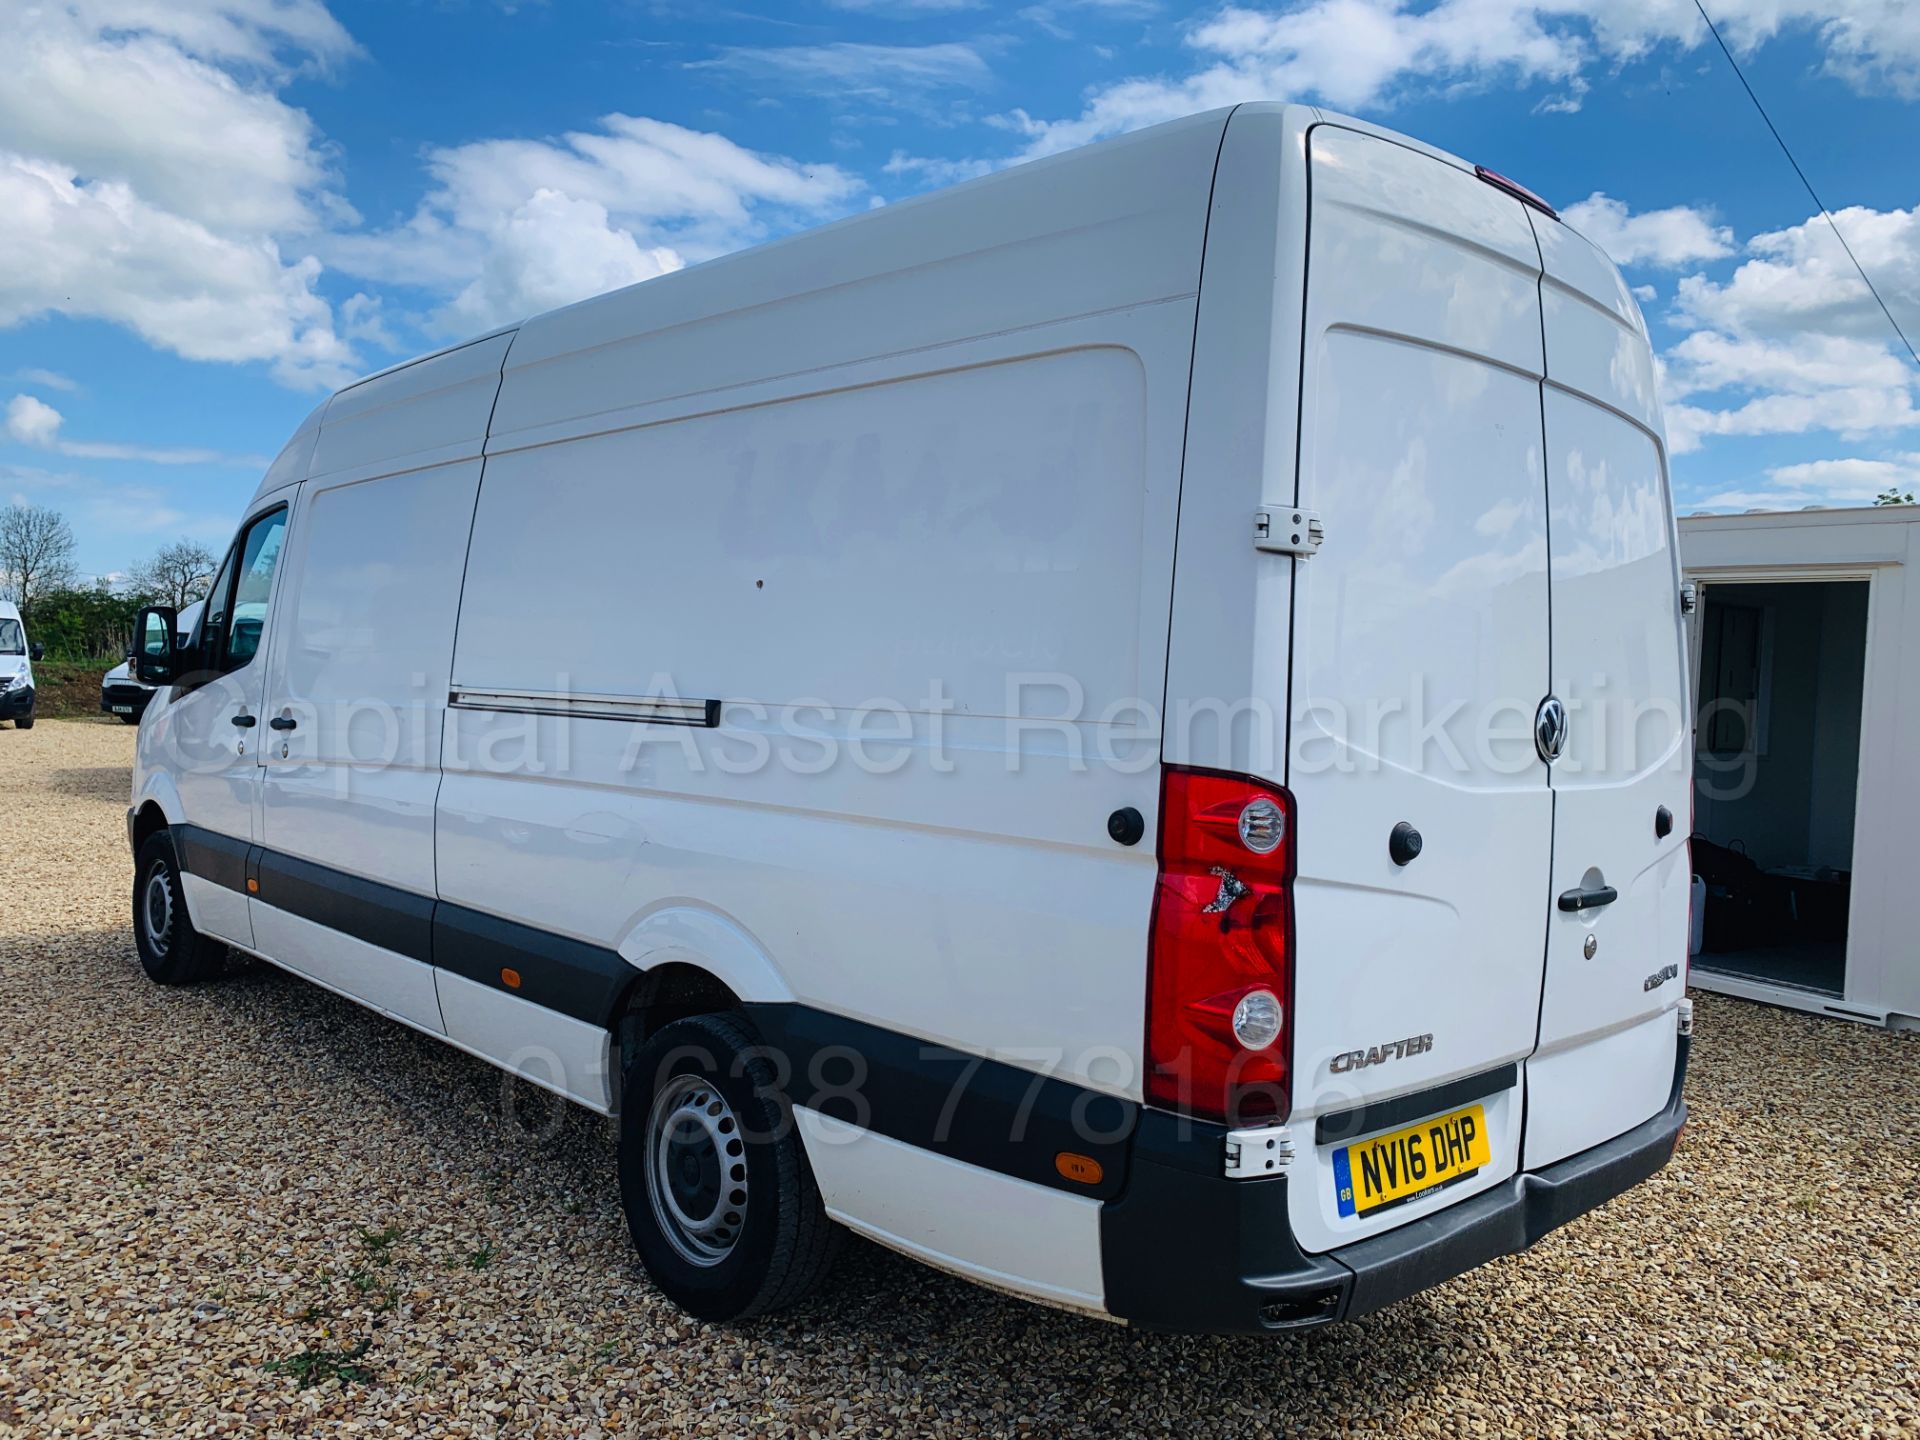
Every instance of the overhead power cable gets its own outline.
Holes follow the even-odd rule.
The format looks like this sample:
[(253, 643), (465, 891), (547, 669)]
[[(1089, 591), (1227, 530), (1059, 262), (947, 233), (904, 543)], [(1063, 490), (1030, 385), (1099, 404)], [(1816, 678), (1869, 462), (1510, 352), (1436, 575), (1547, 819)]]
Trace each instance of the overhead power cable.
[(1875, 301), (1916, 366), (1920, 366), (1920, 356), (1851, 247), (1780, 132), (1768, 114), (1701, 0), (1694, 0), (1695, 6), (1759, 115)]

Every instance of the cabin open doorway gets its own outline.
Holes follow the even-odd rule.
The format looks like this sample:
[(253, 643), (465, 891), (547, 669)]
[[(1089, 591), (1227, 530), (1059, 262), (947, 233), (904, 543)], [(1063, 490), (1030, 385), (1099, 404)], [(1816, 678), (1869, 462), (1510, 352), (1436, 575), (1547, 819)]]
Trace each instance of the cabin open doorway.
[(1697, 688), (1693, 870), (1705, 886), (1693, 963), (1696, 971), (1838, 997), (1846, 991), (1848, 921), (1851, 900), (1868, 625), (1869, 582), (1853, 580), (1717, 581), (1701, 586), (1695, 641)]

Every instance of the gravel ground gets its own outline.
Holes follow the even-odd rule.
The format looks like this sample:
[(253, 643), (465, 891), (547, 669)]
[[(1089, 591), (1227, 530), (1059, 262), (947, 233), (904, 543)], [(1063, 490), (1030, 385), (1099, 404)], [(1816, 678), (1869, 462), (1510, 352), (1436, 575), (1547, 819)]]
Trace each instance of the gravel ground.
[(193, 991), (163, 991), (140, 976), (126, 922), (130, 873), (123, 822), (133, 732), (106, 722), (47, 722), (29, 733), (0, 729), (0, 1349), (0, 1433), (23, 1435), (538, 1435), (1595, 1434), (1919, 1433), (1920, 1041), (1709, 996), (1700, 1000), (1691, 1124), (1676, 1160), (1657, 1180), (1514, 1257), (1353, 1326), (1267, 1341), (1146, 1336), (998, 1297), (865, 1245), (849, 1245), (827, 1293), (802, 1311), (737, 1330), (694, 1325), (654, 1295), (632, 1257), (618, 1207), (608, 1124), (510, 1085), (488, 1067), (262, 965)]

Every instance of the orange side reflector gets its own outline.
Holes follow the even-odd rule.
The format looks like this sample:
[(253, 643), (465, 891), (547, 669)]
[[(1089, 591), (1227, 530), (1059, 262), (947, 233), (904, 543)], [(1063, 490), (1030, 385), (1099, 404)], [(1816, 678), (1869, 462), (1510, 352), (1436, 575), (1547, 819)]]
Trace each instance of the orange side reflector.
[(247, 891), (251, 894), (257, 894), (259, 890), (259, 881), (255, 878), (249, 877), (246, 881), (246, 885)]
[(517, 970), (510, 968), (503, 968), (500, 972), (500, 977), (503, 984), (511, 989), (521, 988), (522, 978)]
[(1098, 1184), (1103, 1179), (1104, 1171), (1102, 1165), (1093, 1158), (1073, 1152), (1058, 1152), (1055, 1161), (1056, 1169), (1063, 1178), (1078, 1183), (1090, 1185)]

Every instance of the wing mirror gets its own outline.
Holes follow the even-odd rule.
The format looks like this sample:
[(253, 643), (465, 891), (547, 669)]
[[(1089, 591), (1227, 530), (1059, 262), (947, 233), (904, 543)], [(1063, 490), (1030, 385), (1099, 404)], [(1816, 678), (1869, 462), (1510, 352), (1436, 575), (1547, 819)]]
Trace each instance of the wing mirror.
[(30, 645), (29, 655), (30, 661), (37, 662), (44, 660), (45, 654), (45, 648), (44, 644), (36, 642)]
[(159, 686), (173, 683), (179, 671), (182, 650), (177, 641), (177, 613), (172, 607), (155, 606), (141, 608), (135, 622), (134, 668), (137, 678), (145, 684)]

